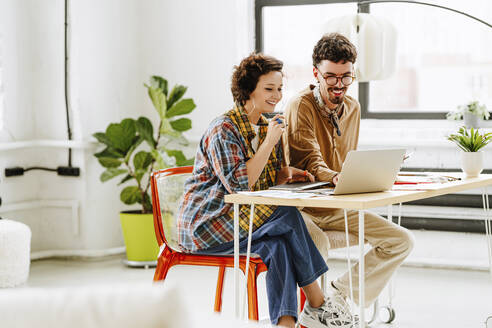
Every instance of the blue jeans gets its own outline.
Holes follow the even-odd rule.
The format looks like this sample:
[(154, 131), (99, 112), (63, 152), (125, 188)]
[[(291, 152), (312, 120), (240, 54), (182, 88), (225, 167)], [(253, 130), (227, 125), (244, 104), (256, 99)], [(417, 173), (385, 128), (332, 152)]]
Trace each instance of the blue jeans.
[[(266, 284), (270, 318), (271, 322), (276, 325), (281, 316), (292, 316), (297, 319), (297, 286), (302, 287), (314, 282), (317, 278), (329, 269), (312, 240), (308, 232), (300, 212), (294, 207), (279, 206), (264, 224), (252, 233), (251, 252), (259, 255), (267, 267)], [(197, 251), (201, 254), (233, 254), (233, 241), (218, 246)], [(247, 238), (240, 240), (240, 252), (245, 253), (247, 249)]]

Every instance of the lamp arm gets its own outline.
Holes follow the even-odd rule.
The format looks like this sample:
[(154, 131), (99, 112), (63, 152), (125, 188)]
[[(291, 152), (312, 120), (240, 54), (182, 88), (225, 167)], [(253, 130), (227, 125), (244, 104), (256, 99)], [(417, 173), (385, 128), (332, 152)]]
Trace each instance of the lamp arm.
[(365, 5), (376, 3), (406, 3), (424, 5), (435, 7), (451, 11), (456, 13), (461, 14), (479, 22), (489, 27), (490, 28), (492, 28), (492, 25), (489, 23), (469, 14), (447, 7), (439, 5), (423, 2), (416, 1), (398, 0), (363, 0), (357, 2), (358, 7), (360, 10), (360, 6)]

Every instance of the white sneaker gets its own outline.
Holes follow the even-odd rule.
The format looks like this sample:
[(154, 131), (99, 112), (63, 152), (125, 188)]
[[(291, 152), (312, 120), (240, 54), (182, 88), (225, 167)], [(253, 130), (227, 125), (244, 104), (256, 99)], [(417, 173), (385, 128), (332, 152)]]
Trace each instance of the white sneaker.
[(336, 311), (340, 316), (352, 321), (354, 317), (351, 312), (350, 307), (345, 298), (337, 289), (333, 293), (325, 298), (325, 302), (326, 306), (327, 306), (336, 310)]
[(334, 327), (341, 328), (352, 328), (353, 326), (352, 318), (348, 318), (338, 312), (338, 309), (333, 307), (333, 302), (327, 300), (318, 308), (312, 308), (306, 300), (303, 310), (300, 315), (298, 322), (303, 326), (310, 328), (327, 328), (325, 327), (334, 328)]
[(359, 317), (352, 314), (350, 305), (347, 303), (346, 299), (338, 289), (334, 287), (332, 283), (330, 283), (328, 289), (328, 294), (325, 299), (325, 303), (326, 303), (337, 311), (339, 315), (345, 318), (353, 323), (352, 328), (359, 328)]

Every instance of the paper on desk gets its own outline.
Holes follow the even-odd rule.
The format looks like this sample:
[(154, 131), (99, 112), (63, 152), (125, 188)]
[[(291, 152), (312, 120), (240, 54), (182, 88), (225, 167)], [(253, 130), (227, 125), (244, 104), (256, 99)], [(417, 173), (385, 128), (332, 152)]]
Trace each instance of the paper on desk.
[(404, 184), (394, 185), (392, 189), (394, 191), (410, 191), (429, 190), (436, 190), (440, 188), (442, 188), (443, 184), (441, 183), (420, 183), (416, 184)]
[(253, 192), (245, 191), (239, 191), (238, 193), (247, 195), (251, 196), (270, 197), (274, 198), (295, 199), (304, 199), (319, 196), (318, 194), (314, 193), (303, 192), (301, 193), (289, 191), (275, 190), (263, 190), (261, 191), (251, 191)]

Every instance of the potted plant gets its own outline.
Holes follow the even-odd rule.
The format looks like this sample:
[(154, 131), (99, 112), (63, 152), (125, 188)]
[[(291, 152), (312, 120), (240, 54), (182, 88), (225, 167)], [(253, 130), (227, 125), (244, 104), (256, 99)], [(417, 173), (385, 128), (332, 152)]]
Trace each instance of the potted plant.
[(100, 180), (104, 182), (119, 176), (123, 176), (118, 185), (130, 184), (123, 188), (120, 194), (121, 201), (127, 205), (140, 204), (139, 210), (121, 212), (120, 217), (127, 255), (127, 265), (145, 266), (155, 263), (159, 251), (154, 233), (151, 198), (149, 192), (151, 171), (168, 167), (192, 165), (194, 158), (187, 159), (181, 149), (187, 146), (189, 141), (181, 133), (190, 129), (192, 124), (189, 118), (175, 118), (190, 113), (196, 107), (192, 99), (182, 99), (188, 87), (176, 84), (168, 94), (168, 81), (160, 76), (151, 76), (150, 85), (144, 84), (148, 91), (149, 96), (158, 115), (158, 127), (155, 131), (151, 120), (146, 117), (141, 117), (137, 119), (127, 118), (118, 123), (110, 123), (104, 132), (97, 132), (92, 135), (106, 148), (94, 155), (106, 170), (100, 175)]
[(492, 141), (492, 133), (480, 133), (479, 130), (472, 128), (468, 131), (465, 127), (461, 127), (456, 134), (450, 134), (447, 139), (455, 143), (462, 151), (462, 169), (466, 176), (467, 177), (475, 177), (479, 175), (483, 169), (483, 152), (480, 150)]
[(478, 119), (488, 120), (490, 114), (487, 110), (486, 106), (481, 104), (477, 101), (472, 101), (468, 103), (457, 107), (457, 110), (447, 113), (446, 117), (450, 120), (460, 120), (464, 119), (464, 123), (466, 128), (478, 128), (479, 126)]

